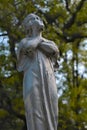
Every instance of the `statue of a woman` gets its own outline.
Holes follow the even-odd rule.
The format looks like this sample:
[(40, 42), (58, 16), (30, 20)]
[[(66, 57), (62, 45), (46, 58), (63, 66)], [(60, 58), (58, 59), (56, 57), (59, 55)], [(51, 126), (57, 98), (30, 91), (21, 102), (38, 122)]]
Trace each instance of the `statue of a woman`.
[(54, 42), (46, 39), (42, 37), (41, 33), (44, 26), (44, 25), (41, 19), (37, 15), (33, 14), (29, 14), (24, 20), (23, 23), (26, 33), (27, 34), (25, 38), (20, 41), (18, 49), (17, 54), (18, 61), (17, 68), (18, 71), (22, 71), (24, 72), (23, 85), (23, 96), (25, 107), (26, 117), (27, 125), (27, 129), (30, 130), (57, 130), (58, 110), (58, 103), (57, 90), (54, 73), (54, 69), (53, 65), (56, 62), (58, 53), (58, 49)]

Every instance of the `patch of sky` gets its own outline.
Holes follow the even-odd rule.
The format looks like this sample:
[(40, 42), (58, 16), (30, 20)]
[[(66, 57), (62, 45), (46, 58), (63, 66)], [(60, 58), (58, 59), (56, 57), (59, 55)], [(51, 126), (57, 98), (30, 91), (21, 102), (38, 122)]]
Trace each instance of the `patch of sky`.
[(80, 43), (80, 50), (87, 50), (87, 40), (84, 40), (84, 41)]
[(9, 70), (10, 71), (6, 70), (4, 69), (6, 68), (2, 67), (2, 72), (1, 70), (2, 76), (4, 73), (4, 77), (8, 77), (11, 76), (11, 71)]
[[(7, 55), (5, 56), (9, 55), (9, 48), (8, 50), (9, 46), (8, 41), (9, 40), (8, 36), (1, 36), (0, 39), (0, 55), (5, 54), (3, 55)], [(0, 35), (7, 33), (5, 31), (3, 33), (1, 32), (0, 31)]]
[(85, 66), (81, 63), (79, 63), (78, 66), (79, 74), (82, 75), (85, 71)]
[[(41, 7), (40, 5), (36, 4), (35, 5), (36, 7), (43, 12), (48, 12), (49, 10), (49, 8), (45, 5), (45, 7)], [(46, 2), (44, 2), (45, 3), (46, 5)]]
[(56, 82), (58, 90), (58, 97), (59, 97), (63, 94), (63, 90), (67, 89), (66, 88), (66, 84), (65, 86), (64, 83), (66, 80), (65, 76), (66, 78), (66, 74), (60, 73), (57, 71), (56, 73), (55, 71)]
[(73, 55), (73, 54), (72, 50), (68, 50), (67, 53), (67, 59), (70, 60), (72, 59)]

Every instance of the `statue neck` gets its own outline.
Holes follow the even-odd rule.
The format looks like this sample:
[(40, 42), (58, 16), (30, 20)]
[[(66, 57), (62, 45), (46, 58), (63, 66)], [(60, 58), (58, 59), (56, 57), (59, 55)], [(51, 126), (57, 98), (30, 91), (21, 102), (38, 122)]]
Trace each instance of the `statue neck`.
[(32, 31), (32, 37), (40, 37), (41, 35), (40, 29), (39, 31), (37, 28), (33, 28)]
[(32, 28), (30, 29), (32, 30), (28, 30), (30, 31), (26, 33), (29, 35), (26, 36), (32, 38), (41, 37), (42, 35), (41, 31), (36, 27)]
[(35, 38), (39, 37), (37, 38), (41, 38), (42, 37), (42, 33), (38, 31), (32, 31), (31, 35), (28, 35), (26, 36), (32, 39)]

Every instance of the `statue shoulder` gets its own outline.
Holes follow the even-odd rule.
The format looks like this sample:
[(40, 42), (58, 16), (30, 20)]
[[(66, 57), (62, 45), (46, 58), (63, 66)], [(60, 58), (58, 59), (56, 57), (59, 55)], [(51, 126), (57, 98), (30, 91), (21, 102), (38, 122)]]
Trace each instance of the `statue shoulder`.
[(19, 45), (23, 45), (28, 41), (26, 40), (28, 39), (24, 38), (20, 41)]
[(42, 38), (42, 42), (45, 42), (51, 44), (55, 44), (55, 42), (44, 38)]
[(24, 38), (19, 42), (18, 48), (23, 48), (24, 47), (26, 42), (28, 41), (26, 40), (28, 39)]

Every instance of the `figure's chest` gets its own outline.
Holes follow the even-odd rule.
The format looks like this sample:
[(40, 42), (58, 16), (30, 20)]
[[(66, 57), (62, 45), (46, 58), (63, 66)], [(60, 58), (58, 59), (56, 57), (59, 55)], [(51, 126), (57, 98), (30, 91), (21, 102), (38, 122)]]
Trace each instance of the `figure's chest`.
[(35, 43), (33, 42), (35, 41), (26, 39), (23, 43), (23, 47), (25, 47), (25, 48), (33, 45)]

